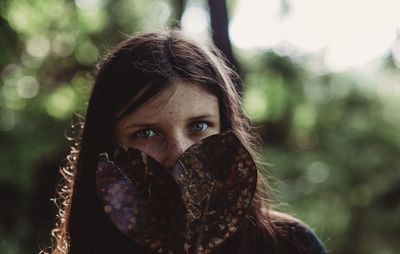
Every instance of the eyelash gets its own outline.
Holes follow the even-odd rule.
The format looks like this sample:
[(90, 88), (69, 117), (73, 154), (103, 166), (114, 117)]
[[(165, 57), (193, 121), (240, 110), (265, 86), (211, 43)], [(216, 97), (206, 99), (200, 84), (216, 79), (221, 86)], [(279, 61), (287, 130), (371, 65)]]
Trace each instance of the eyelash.
[[(213, 126), (212, 123), (211, 123), (207, 121), (195, 121), (197, 122), (193, 122), (190, 126), (190, 131), (195, 134), (197, 134), (204, 131)], [(149, 128), (147, 129), (143, 129), (138, 131), (134, 133), (134, 136), (140, 138), (149, 138), (158, 135), (158, 133), (153, 129)], [(203, 130), (194, 130), (193, 127), (194, 126), (198, 124), (204, 124), (208, 126)], [(153, 136), (147, 135), (141, 135), (145, 132), (149, 132), (147, 131), (151, 131), (155, 133), (157, 135), (151, 135)]]

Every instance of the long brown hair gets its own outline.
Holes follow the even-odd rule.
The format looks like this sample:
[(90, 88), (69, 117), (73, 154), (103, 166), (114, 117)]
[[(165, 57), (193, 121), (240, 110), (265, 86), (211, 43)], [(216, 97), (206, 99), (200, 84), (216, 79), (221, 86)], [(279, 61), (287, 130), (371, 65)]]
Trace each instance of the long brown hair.
[[(67, 253), (71, 254), (84, 253), (149, 253), (125, 237), (108, 221), (99, 204), (95, 189), (95, 170), (97, 155), (112, 148), (113, 140), (113, 127), (118, 116), (134, 110), (163, 89), (174, 79), (183, 79), (189, 83), (199, 85), (217, 97), (219, 101), (221, 125), (221, 130), (232, 130), (257, 161), (258, 156), (256, 152), (257, 140), (242, 109), (241, 100), (234, 81), (239, 80), (236, 73), (227, 67), (222, 56), (211, 46), (206, 49), (177, 31), (139, 34), (128, 38), (107, 54), (99, 65), (86, 114), (85, 121), (61, 171), (64, 181), (59, 190), (59, 208), (58, 221), (52, 233), (54, 242), (50, 252), (54, 254)], [(271, 211), (269, 207), (267, 185), (264, 177), (260, 172), (257, 190), (252, 208), (240, 230), (218, 248), (216, 253), (274, 253), (282, 250), (281, 245), (293, 245), (293, 249), (300, 250), (296, 243), (291, 243), (288, 237), (290, 225), (298, 223), (293, 219)], [(286, 246), (287, 251), (292, 248)], [(146, 90), (141, 93), (146, 85)]]

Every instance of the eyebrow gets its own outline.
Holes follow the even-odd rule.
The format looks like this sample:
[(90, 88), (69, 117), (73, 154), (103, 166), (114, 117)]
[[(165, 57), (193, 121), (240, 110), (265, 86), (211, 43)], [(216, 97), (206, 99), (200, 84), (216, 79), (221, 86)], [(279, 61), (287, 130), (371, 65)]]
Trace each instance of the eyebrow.
[[(190, 122), (196, 121), (208, 118), (216, 118), (217, 116), (218, 115), (210, 114), (206, 114), (202, 115), (193, 117), (191, 117), (187, 120)], [(134, 123), (127, 126), (127, 128), (137, 127), (144, 128), (148, 128), (157, 126), (157, 123), (137, 123), (139, 124)]]

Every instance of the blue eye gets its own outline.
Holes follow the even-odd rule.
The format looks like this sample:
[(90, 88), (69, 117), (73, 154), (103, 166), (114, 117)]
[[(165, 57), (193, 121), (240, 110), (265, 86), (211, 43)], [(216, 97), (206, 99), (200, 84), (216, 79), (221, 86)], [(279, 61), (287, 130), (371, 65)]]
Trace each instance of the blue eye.
[(196, 132), (200, 132), (206, 130), (209, 126), (209, 124), (205, 122), (198, 122), (194, 123), (191, 127), (191, 130)]
[(151, 137), (158, 135), (154, 130), (150, 129), (144, 129), (139, 131), (134, 134), (138, 137), (142, 138), (146, 138)]

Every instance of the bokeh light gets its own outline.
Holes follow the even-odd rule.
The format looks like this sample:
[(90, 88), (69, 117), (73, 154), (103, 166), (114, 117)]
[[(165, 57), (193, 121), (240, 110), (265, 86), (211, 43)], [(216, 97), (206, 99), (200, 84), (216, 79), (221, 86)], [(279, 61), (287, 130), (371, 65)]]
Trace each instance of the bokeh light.
[(50, 44), (47, 38), (43, 36), (35, 36), (28, 40), (27, 43), (26, 48), (27, 46), (27, 52), (31, 55), (35, 57), (42, 58), (46, 57), (49, 52), (50, 46)]
[(188, 6), (183, 14), (181, 22), (182, 29), (187, 33), (198, 40), (202, 41), (206, 41), (209, 37), (209, 17), (208, 13), (204, 7), (198, 4), (194, 5)]
[(244, 105), (245, 111), (251, 120), (256, 121), (261, 121), (267, 118), (268, 110), (268, 101), (265, 95), (266, 94), (261, 93), (256, 89), (247, 89), (245, 94), (244, 97)]
[(57, 119), (65, 119), (71, 117), (75, 110), (76, 104), (76, 95), (72, 87), (68, 85), (61, 85), (51, 93), (45, 103), (45, 107), (49, 115)]
[(27, 99), (35, 97), (38, 94), (39, 90), (39, 86), (38, 82), (34, 77), (30, 76), (25, 76), (18, 80), (16, 88), (17, 92), (18, 95), (23, 98)]

